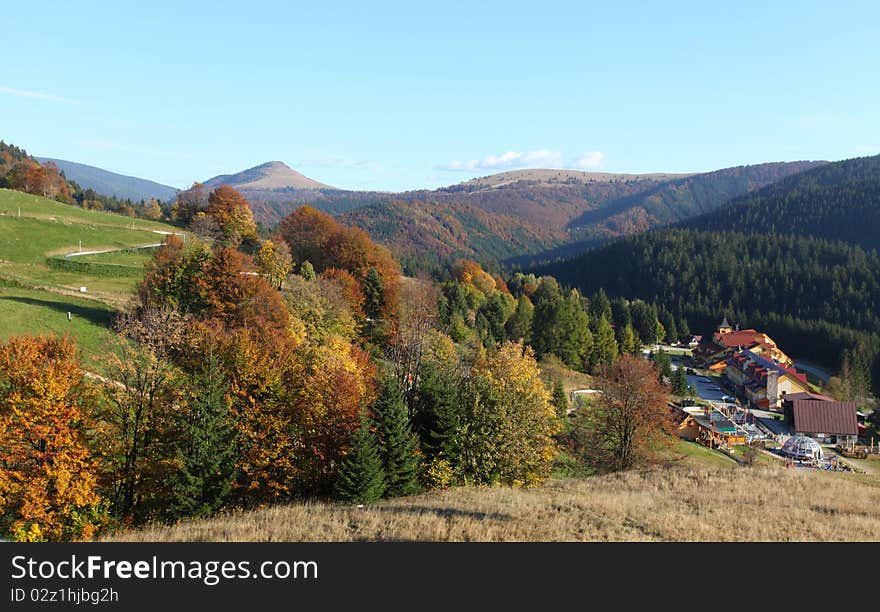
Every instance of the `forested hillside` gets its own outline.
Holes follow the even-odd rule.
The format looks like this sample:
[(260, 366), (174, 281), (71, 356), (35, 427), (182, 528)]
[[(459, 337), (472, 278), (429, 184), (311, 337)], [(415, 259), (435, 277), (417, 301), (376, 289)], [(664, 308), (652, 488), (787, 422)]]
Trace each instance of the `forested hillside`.
[(84, 189), (90, 189), (102, 195), (117, 198), (121, 200), (142, 201), (157, 200), (161, 202), (167, 202), (172, 201), (179, 190), (177, 188), (136, 177), (123, 175), (96, 167), (66, 160), (39, 157), (35, 159), (43, 164), (51, 162), (62, 171), (67, 179), (74, 181)]
[(562, 283), (590, 292), (602, 287), (609, 295), (643, 299), (671, 310), (679, 317), (687, 317), (694, 332), (709, 331), (724, 314), (744, 326), (761, 327), (794, 355), (821, 363), (833, 369), (840, 367), (845, 351), (859, 349), (871, 360), (880, 346), (880, 257), (855, 245), (794, 236), (749, 235), (731, 232), (703, 232), (681, 229), (666, 229), (620, 240), (577, 258), (537, 268), (534, 273), (553, 275)]
[(686, 227), (704, 230), (733, 230), (748, 233), (794, 234), (855, 243), (867, 249), (880, 249), (880, 155), (841, 161), (811, 170), (769, 186), (751, 195), (739, 198), (713, 213), (695, 218), (684, 223)]
[(824, 162), (792, 162), (736, 167), (693, 176), (645, 175), (600, 175), (561, 173), (557, 179), (551, 174), (537, 178), (512, 177), (511, 181), (473, 181), (433, 191), (410, 192), (376, 200), (373, 204), (340, 215), (341, 222), (361, 227), (389, 247), (411, 267), (426, 266), (430, 262), (420, 261), (428, 251), (435, 258), (469, 257), (485, 263), (493, 259), (525, 261), (548, 259), (541, 252), (577, 254), (596, 244), (678, 221), (719, 207), (730, 199)]

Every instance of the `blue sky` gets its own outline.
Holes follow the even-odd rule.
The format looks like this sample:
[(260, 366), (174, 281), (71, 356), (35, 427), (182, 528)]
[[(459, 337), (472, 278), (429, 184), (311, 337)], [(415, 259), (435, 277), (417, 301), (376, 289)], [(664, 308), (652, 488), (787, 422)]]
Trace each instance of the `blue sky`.
[(479, 2), (260, 2), (153, 2), (21, 2), (4, 4), (0, 21), (4, 62), (0, 77), (0, 138), (26, 148), (31, 154), (68, 159), (181, 187), (277, 158), (317, 180), (344, 188), (398, 190), (440, 186), (516, 167), (564, 167), (617, 172), (702, 171), (743, 164), (802, 159), (838, 159), (880, 153), (879, 2), (860, 2)]

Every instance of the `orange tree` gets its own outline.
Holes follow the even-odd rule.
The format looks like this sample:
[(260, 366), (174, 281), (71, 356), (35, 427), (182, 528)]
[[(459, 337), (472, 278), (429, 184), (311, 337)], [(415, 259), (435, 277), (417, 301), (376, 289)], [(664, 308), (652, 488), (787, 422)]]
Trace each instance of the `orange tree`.
[(602, 369), (594, 384), (601, 392), (593, 403), (578, 409), (572, 435), (575, 445), (583, 454), (589, 464), (601, 471), (624, 470), (654, 460), (660, 450), (670, 443), (672, 429), (671, 414), (667, 405), (668, 387), (658, 382), (658, 373), (652, 363), (638, 356), (624, 354), (617, 362)]
[(250, 204), (242, 194), (232, 187), (224, 185), (213, 190), (208, 198), (208, 205), (204, 212), (206, 216), (214, 220), (220, 229), (223, 244), (238, 244), (243, 240), (256, 239), (257, 231)]
[[(372, 241), (369, 235), (361, 229), (342, 226), (329, 215), (308, 206), (303, 206), (293, 212), (279, 223), (279, 234), (287, 243), (295, 260), (299, 262), (309, 261), (318, 273), (336, 269), (346, 271), (357, 282), (360, 295), (364, 290), (364, 286), (372, 268), (380, 276), (383, 296), (381, 317), (389, 321), (396, 322), (401, 282), (401, 267), (388, 249)], [(355, 310), (361, 310), (363, 302), (353, 305)]]
[(97, 482), (95, 466), (86, 444), (87, 421), (82, 409), (87, 397), (74, 346), (68, 340), (51, 337), (17, 337), (0, 346), (0, 501), (0, 528), (19, 540), (66, 540), (92, 537), (103, 521), (103, 503), (96, 490)]

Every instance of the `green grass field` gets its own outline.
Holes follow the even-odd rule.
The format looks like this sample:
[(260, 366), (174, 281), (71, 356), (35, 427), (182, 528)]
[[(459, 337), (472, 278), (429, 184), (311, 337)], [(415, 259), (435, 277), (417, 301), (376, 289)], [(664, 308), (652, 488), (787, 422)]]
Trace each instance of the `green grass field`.
[(77, 261), (106, 264), (119, 265), (142, 268), (145, 262), (151, 258), (155, 249), (136, 249), (103, 253), (75, 257)]
[[(0, 284), (0, 340), (7, 340), (10, 336), (48, 334), (53, 333), (60, 336), (66, 335), (75, 340), (83, 355), (83, 363), (86, 368), (101, 371), (100, 356), (106, 352), (108, 344), (115, 334), (108, 328), (115, 311), (111, 307), (94, 300), (70, 297), (46, 291), (22, 288)], [(71, 312), (71, 321), (67, 320), (67, 312)]]
[(724, 454), (718, 451), (710, 449), (698, 443), (680, 439), (677, 439), (670, 453), (673, 459), (690, 465), (708, 467), (718, 466), (719, 467), (735, 467), (738, 465), (736, 461)]
[[(88, 210), (9, 190), (0, 190), (0, 276), (25, 284), (41, 287), (77, 291), (84, 285), (88, 292), (109, 303), (121, 303), (138, 282), (137, 274), (117, 277), (52, 269), (45, 263), (48, 256), (60, 256), (80, 250), (87, 251), (107, 249), (118, 249), (162, 242), (164, 236), (156, 231), (171, 232), (181, 230), (170, 225)], [(126, 252), (103, 254), (91, 256), (95, 262), (141, 267), (150, 255), (150, 250), (142, 252)]]
[[(49, 257), (62, 258), (65, 254), (81, 250), (122, 249), (161, 242), (165, 236), (159, 232), (181, 232), (179, 228), (162, 223), (131, 218), (104, 212), (86, 210), (19, 192), (0, 189), (0, 339), (23, 334), (55, 333), (75, 339), (82, 353), (85, 367), (100, 371), (100, 356), (106, 352), (108, 341), (115, 336), (109, 328), (114, 312), (126, 302), (140, 279), (143, 264), (152, 254), (152, 250), (135, 251), (123, 250), (117, 252), (82, 256), (81, 262), (125, 266), (118, 275), (104, 268), (101, 273), (61, 269), (46, 264)], [(80, 294), (80, 287), (86, 287), (86, 294)], [(73, 319), (66, 320), (68, 311)]]
[(27, 217), (45, 219), (54, 218), (59, 221), (63, 221), (113, 227), (126, 227), (140, 230), (181, 231), (162, 222), (137, 219), (111, 213), (83, 209), (75, 206), (60, 203), (55, 201), (21, 192), (4, 189), (0, 189), (0, 217), (15, 218), (20, 214), (23, 219)]

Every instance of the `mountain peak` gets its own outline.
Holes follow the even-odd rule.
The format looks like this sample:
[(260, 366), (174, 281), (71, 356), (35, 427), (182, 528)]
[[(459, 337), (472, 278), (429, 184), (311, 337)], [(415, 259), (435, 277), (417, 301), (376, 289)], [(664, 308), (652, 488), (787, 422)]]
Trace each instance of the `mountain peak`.
[(267, 169), (288, 170), (292, 170), (288, 165), (281, 161), (275, 160), (273, 161), (268, 161), (253, 168), (256, 169)]
[(311, 190), (324, 189), (335, 189), (334, 187), (324, 184), (309, 178), (291, 168), (283, 162), (275, 160), (264, 163), (235, 174), (217, 176), (205, 182), (204, 186), (208, 189), (213, 189), (222, 185), (227, 185), (243, 191), (269, 191), (293, 189)]

